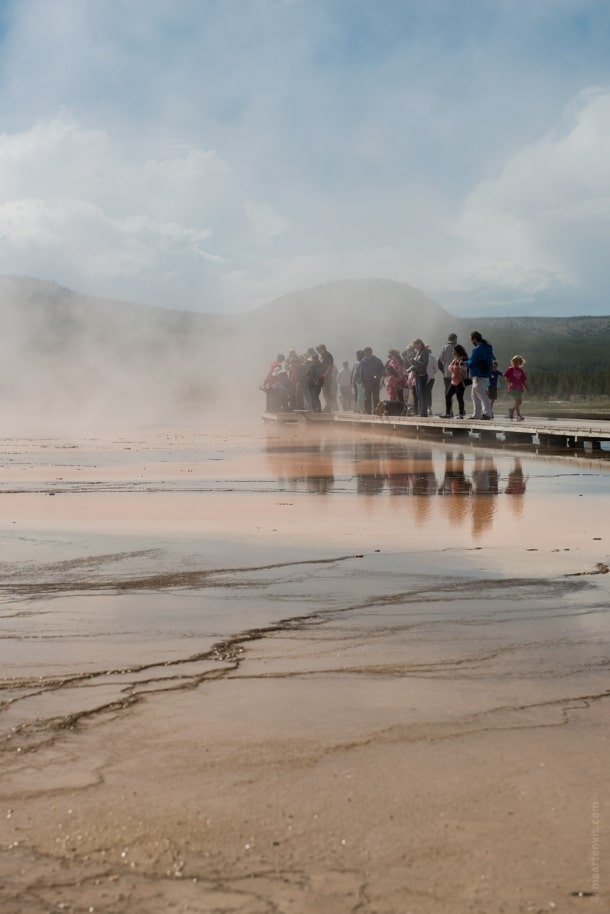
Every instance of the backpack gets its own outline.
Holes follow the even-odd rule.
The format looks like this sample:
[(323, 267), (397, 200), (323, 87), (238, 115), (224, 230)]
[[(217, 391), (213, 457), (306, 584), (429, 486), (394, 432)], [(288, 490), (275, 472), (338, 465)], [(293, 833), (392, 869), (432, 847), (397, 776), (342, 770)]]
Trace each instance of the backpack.
[(469, 375), (468, 367), (464, 361), (459, 362), (459, 371), (462, 383), (466, 386), (472, 385), (472, 380)]

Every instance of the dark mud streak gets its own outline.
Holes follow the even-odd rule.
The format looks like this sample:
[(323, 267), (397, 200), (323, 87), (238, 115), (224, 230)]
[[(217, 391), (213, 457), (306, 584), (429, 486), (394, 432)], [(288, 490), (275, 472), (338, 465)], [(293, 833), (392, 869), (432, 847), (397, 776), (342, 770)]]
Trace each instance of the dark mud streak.
[(489, 599), (489, 593), (499, 591), (503, 594), (511, 594), (514, 599), (515, 590), (543, 590), (547, 596), (557, 596), (581, 590), (588, 586), (585, 582), (547, 581), (536, 579), (482, 579), (465, 581), (453, 580), (445, 586), (438, 586), (438, 579), (434, 579), (435, 583), (431, 586), (427, 584), (418, 589), (385, 595), (375, 595), (359, 604), (350, 607), (350, 609), (362, 609), (397, 604), (426, 603), (439, 602), (439, 600), (448, 596), (459, 598), (465, 596), (470, 600), (480, 601)]
[[(286, 620), (264, 628), (251, 629), (215, 644), (206, 652), (162, 663), (157, 662), (114, 670), (82, 674), (47, 681), (43, 679), (5, 681), (0, 688), (8, 689), (37, 687), (33, 691), (21, 696), (6, 700), (0, 704), (0, 712), (30, 699), (52, 691), (58, 691), (65, 687), (88, 685), (101, 678), (102, 682), (112, 675), (128, 675), (158, 668), (173, 667), (205, 661), (216, 661), (227, 664), (221, 668), (186, 675), (180, 682), (179, 677), (171, 677), (171, 684), (138, 692), (138, 688), (153, 682), (169, 681), (169, 677), (157, 678), (129, 683), (120, 690), (125, 693), (131, 693), (123, 700), (114, 701), (63, 716), (37, 720), (18, 725), (1, 738), (0, 751), (14, 751), (16, 737), (26, 738), (51, 731), (72, 730), (81, 722), (109, 712), (123, 711), (142, 700), (148, 695), (164, 692), (195, 689), (204, 681), (228, 678), (230, 673), (238, 669), (244, 658), (244, 644), (262, 639), (277, 631), (284, 631), (295, 628), (297, 620)], [(36, 751), (42, 743), (37, 742), (29, 746), (25, 745), (20, 747), (21, 752)], [(306, 617), (302, 622), (307, 625)]]
[[(480, 733), (499, 732), (517, 730), (534, 730), (561, 727), (570, 724), (570, 711), (586, 710), (594, 703), (610, 698), (610, 689), (599, 693), (572, 696), (527, 704), (508, 705), (491, 708), (472, 715), (463, 717), (448, 724), (436, 723), (429, 725), (418, 723), (410, 726), (398, 725), (373, 734), (360, 741), (354, 741), (331, 747), (330, 752), (340, 752), (380, 743), (427, 742), (436, 742), (452, 739), (459, 739)], [(561, 719), (557, 721), (543, 722), (502, 723), (486, 725), (477, 725), (486, 719), (508, 714), (525, 713), (539, 709), (556, 709), (560, 709)]]
[[(198, 588), (204, 586), (220, 586), (214, 579), (219, 576), (261, 572), (279, 569), (316, 565), (329, 565), (363, 557), (362, 553), (328, 558), (312, 559), (267, 564), (258, 566), (248, 566), (167, 573), (120, 580), (104, 581), (65, 581), (42, 581), (21, 583), (10, 580), (6, 583), (0, 583), (0, 594), (5, 593), (15, 596), (43, 595), (48, 593), (69, 592), (119, 592), (137, 590), (161, 590), (173, 588)], [(232, 581), (230, 586), (255, 586), (250, 580), (242, 584)], [(63, 571), (60, 566), (47, 566), (45, 571)], [(70, 563), (66, 563), (69, 569)]]
[[(116, 864), (84, 858), (75, 851), (68, 871), (62, 870), (67, 860), (32, 848), (17, 848), (1, 852), (0, 893), (1, 910), (7, 914), (45, 914), (59, 907), (67, 912), (104, 911), (116, 914), (143, 914), (151, 903), (155, 912), (178, 910), (206, 911), (210, 914), (231, 914), (237, 910), (235, 900), (226, 898), (227, 893), (240, 899), (239, 910), (260, 914), (280, 914), (286, 910), (285, 903), (274, 897), (273, 885), (282, 890), (291, 889), (291, 908), (295, 900), (299, 902), (319, 898), (323, 906), (327, 897), (320, 895), (319, 883), (304, 869), (262, 861), (254, 867), (250, 860), (247, 871), (225, 865), (211, 869), (209, 860), (202, 861), (200, 855), (176, 848), (169, 840), (164, 854), (138, 866), (137, 871), (122, 868)], [(353, 903), (346, 896), (341, 899), (343, 914), (370, 911), (369, 882), (360, 870), (328, 867), (323, 874), (332, 880), (333, 875), (351, 878)], [(414, 887), (413, 896), (437, 901), (441, 906), (446, 899), (431, 891)], [(113, 846), (95, 847), (94, 856), (114, 851)], [(140, 895), (143, 886), (155, 889), (155, 894), (149, 899)], [(267, 859), (273, 849), (265, 847)], [(83, 896), (95, 903), (83, 902)], [(57, 898), (64, 901), (58, 906)], [(4, 870), (10, 878), (4, 878)]]
[[(81, 481), (56, 486), (51, 483), (46, 486), (35, 485), (16, 488), (0, 487), (0, 495), (46, 495), (47, 497), (97, 494), (101, 495), (114, 494), (146, 495), (155, 494), (190, 495), (234, 495), (241, 494), (264, 495), (300, 495), (301, 491), (295, 486), (304, 481), (300, 477), (293, 479), (293, 485), (280, 485), (270, 480), (212, 480), (206, 484), (193, 482), (189, 484), (166, 483), (162, 480), (143, 482), (112, 483), (94, 482), (88, 483)], [(335, 477), (333, 495), (350, 495), (351, 491), (338, 488), (339, 482), (348, 485), (352, 477), (346, 476), (342, 478)], [(325, 495), (314, 488), (308, 488), (303, 492), (308, 496)], [(314, 478), (325, 479), (330, 477), (321, 476)]]
[(568, 577), (573, 577), (587, 575), (591, 575), (608, 574), (610, 571), (610, 567), (606, 564), (601, 562), (597, 562), (594, 570), (579, 572), (572, 573), (565, 576)]
[[(497, 580), (454, 582), (440, 588), (437, 578), (434, 597), (427, 587), (395, 595), (380, 595), (346, 607), (334, 608), (286, 618), (267, 626), (249, 629), (216, 643), (207, 651), (174, 660), (137, 665), (132, 667), (78, 674), (67, 677), (44, 679), (5, 680), (0, 686), (3, 690), (34, 689), (23, 695), (5, 700), (0, 706), (0, 712), (35, 697), (64, 688), (107, 682), (109, 676), (126, 676), (156, 669), (162, 670), (200, 662), (219, 662), (222, 667), (191, 674), (156, 677), (131, 682), (121, 688), (126, 698), (63, 716), (37, 720), (17, 725), (0, 741), (0, 751), (14, 751), (16, 736), (24, 739), (45, 733), (76, 729), (80, 723), (104, 714), (125, 711), (149, 695), (172, 691), (196, 689), (204, 681), (235, 678), (246, 656), (246, 645), (282, 633), (324, 625), (335, 617), (359, 610), (399, 603), (438, 602), (440, 596), (458, 593), (485, 599), (485, 593), (480, 592), (486, 588), (507, 590), (512, 585), (519, 588), (545, 588), (552, 594), (557, 589), (581, 590), (585, 583), (547, 582), (536, 579), (515, 579), (509, 582)], [(410, 675), (439, 674), (445, 671), (468, 667), (481, 662), (481, 657), (404, 667), (382, 667), (378, 670), (366, 669), (365, 675)], [(272, 564), (253, 568), (215, 570), (211, 572), (188, 572), (171, 576), (171, 580), (198, 580), (219, 574), (231, 574), (290, 567), (295, 565), (330, 564), (355, 558), (351, 555), (337, 558)], [(344, 667), (334, 671), (308, 672), (293, 674), (304, 676), (346, 672)], [(36, 750), (42, 745), (40, 741), (20, 747), (23, 752)], [(138, 689), (153, 683), (159, 683), (159, 689)], [(562, 701), (583, 700), (586, 696), (567, 699)], [(496, 651), (489, 654), (490, 660), (500, 652)], [(276, 674), (278, 679), (292, 674)], [(606, 697), (607, 692), (592, 698)], [(259, 678), (275, 678), (262, 674)]]

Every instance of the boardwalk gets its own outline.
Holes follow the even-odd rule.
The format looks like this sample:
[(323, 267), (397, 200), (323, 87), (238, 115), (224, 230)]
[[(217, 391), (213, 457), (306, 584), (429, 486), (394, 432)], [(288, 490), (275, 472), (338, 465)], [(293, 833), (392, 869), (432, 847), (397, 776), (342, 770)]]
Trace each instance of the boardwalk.
[(295, 421), (304, 420), (316, 423), (332, 423), (338, 426), (360, 427), (364, 429), (397, 435), (447, 441), (458, 439), (483, 443), (490, 446), (499, 445), (518, 445), (524, 447), (594, 452), (601, 456), (610, 456), (610, 421), (569, 419), (553, 420), (543, 417), (527, 417), (522, 423), (502, 417), (490, 421), (482, 420), (406, 417), (382, 417), (348, 413), (316, 413), (304, 411), (296, 413), (265, 414), (264, 418), (273, 421)]

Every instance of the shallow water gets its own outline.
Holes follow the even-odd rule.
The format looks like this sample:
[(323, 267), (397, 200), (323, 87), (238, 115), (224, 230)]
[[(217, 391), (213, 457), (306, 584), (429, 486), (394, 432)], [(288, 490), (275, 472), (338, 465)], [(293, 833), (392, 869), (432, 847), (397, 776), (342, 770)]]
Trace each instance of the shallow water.
[[(230, 426), (67, 438), (12, 438), (0, 447), (0, 797), (8, 811), (0, 821), (0, 904), (16, 914), (39, 914), (57, 908), (127, 914), (175, 909), (345, 911), (403, 910), (413, 884), (439, 883), (428, 904), (418, 893), (418, 910), (491, 911), (489, 896), (472, 908), (470, 884), (480, 887), (480, 848), (497, 848), (499, 873), (510, 870), (501, 895), (512, 910), (525, 910), (512, 886), (511, 866), (526, 873), (532, 850), (559, 834), (554, 875), (540, 888), (540, 865), (527, 877), (539, 910), (555, 879), (583, 880), (589, 853), (585, 840), (568, 843), (586, 798), (600, 796), (607, 749), (603, 736), (610, 635), (607, 502), (610, 468), (603, 460), (413, 442), (331, 429), (269, 428), (256, 424), (236, 430)], [(486, 793), (506, 811), (487, 846), (480, 836)], [(445, 810), (457, 807), (461, 844), (451, 837), (447, 857), (425, 848), (424, 835), (438, 848), (446, 846)], [(547, 789), (547, 802), (534, 805), (520, 786), (526, 769), (537, 798)], [(358, 794), (344, 798), (341, 790), (360, 769)], [(522, 833), (504, 829), (519, 802)], [(458, 884), (465, 905), (453, 908), (445, 898)], [(554, 772), (547, 781), (535, 780), (542, 763)], [(522, 835), (532, 843), (521, 860)], [(369, 883), (364, 893), (358, 888), (363, 870)], [(555, 793), (562, 796), (561, 814), (555, 813)], [(571, 859), (586, 862), (572, 874)]]
[[(425, 602), (425, 626), (443, 625), (446, 636), (459, 616), (459, 625), (489, 625), (480, 603), (490, 599), (494, 625), (506, 616), (515, 635), (524, 624), (567, 630), (568, 641), (586, 628), (588, 639), (607, 636), (607, 615), (591, 583), (609, 560), (604, 496), (610, 491), (610, 469), (603, 461), (546, 457), (510, 451), (428, 444), (304, 426), (271, 429), (255, 426), (240, 433), (225, 428), (84, 439), (12, 439), (3, 443), (0, 512), (0, 596), (2, 689), (6, 700), (18, 699), (4, 715), (4, 733), (42, 714), (40, 690), (66, 691), (71, 680), (89, 683), (91, 695), (103, 685), (104, 701), (120, 699), (138, 681), (143, 670), (171, 664), (185, 678), (208, 674), (217, 642), (271, 626), (303, 625), (309, 619), (364, 625), (363, 612), (374, 612), (374, 624), (393, 639), (406, 615), (411, 632), (413, 605)], [(517, 608), (526, 597), (536, 605), (525, 617)], [(576, 668), (581, 663), (579, 651), (572, 652)]]

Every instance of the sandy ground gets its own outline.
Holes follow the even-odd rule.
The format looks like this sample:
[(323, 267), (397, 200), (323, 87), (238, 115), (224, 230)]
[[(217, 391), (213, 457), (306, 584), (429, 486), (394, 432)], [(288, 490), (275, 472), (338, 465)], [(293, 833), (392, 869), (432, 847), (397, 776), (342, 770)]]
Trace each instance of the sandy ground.
[(18, 435), (2, 442), (0, 480), (1, 737), (0, 803), (0, 910), (9, 914), (41, 914), (52, 911), (145, 914), (179, 912), (421, 914), (608, 910), (608, 793), (610, 763), (608, 463), (439, 446), (406, 445), (324, 433), (324, 437), (248, 427), (41, 438)]

